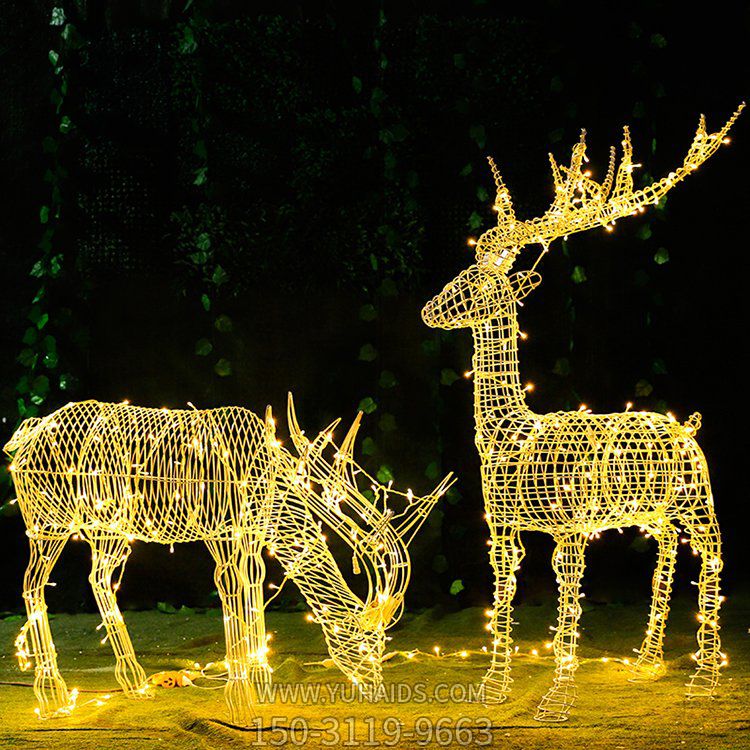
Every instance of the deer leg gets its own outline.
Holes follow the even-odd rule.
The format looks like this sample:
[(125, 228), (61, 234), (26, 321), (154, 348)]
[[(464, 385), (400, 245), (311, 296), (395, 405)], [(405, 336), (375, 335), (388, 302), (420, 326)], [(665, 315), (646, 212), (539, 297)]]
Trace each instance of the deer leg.
[(490, 550), (490, 561), (494, 572), (495, 584), (491, 619), (487, 626), (492, 634), (492, 660), (490, 666), (483, 679), (483, 701), (489, 703), (500, 703), (506, 699), (512, 682), (510, 671), (512, 636), (512, 602), (516, 589), (516, 572), (524, 555), (519, 532), (513, 529), (504, 528), (493, 538)]
[(122, 615), (117, 604), (116, 595), (117, 584), (112, 583), (113, 574), (118, 567), (124, 566), (130, 553), (130, 547), (125, 537), (109, 537), (87, 536), (92, 553), (92, 564), (89, 581), (106, 630), (106, 639), (110, 642), (116, 659), (115, 678), (128, 698), (148, 698), (153, 697), (149, 691), (145, 672), (138, 662)]
[(663, 655), (663, 643), (672, 586), (678, 543), (678, 535), (674, 527), (669, 526), (654, 534), (658, 545), (658, 557), (652, 585), (652, 598), (646, 635), (638, 652), (639, 656), (632, 668), (631, 681), (644, 681), (654, 679), (662, 675), (665, 670)]
[(556, 664), (556, 671), (553, 685), (543, 698), (538, 708), (535, 720), (547, 722), (559, 722), (567, 719), (576, 697), (576, 689), (574, 678), (578, 664), (576, 651), (579, 635), (578, 629), (581, 612), (580, 599), (580, 589), (585, 563), (585, 549), (587, 538), (584, 534), (576, 534), (559, 539), (553, 554), (553, 566), (559, 588), (559, 601), (558, 622), (553, 642), (553, 647)]
[(35, 664), (34, 692), (38, 702), (37, 714), (42, 718), (68, 714), (74, 706), (74, 702), (58, 669), (56, 652), (49, 625), (44, 589), (48, 583), (51, 572), (68, 538), (47, 539), (30, 536), (30, 560), (25, 574), (23, 597), (25, 601), (28, 619), (17, 640), (20, 654), (27, 652), (34, 658)]
[[(265, 661), (265, 652), (258, 649), (265, 649), (265, 629), (263, 624), (262, 591), (262, 581), (250, 581), (248, 568), (249, 542), (244, 538), (239, 537), (227, 540), (210, 540), (207, 545), (216, 563), (215, 582), (223, 606), (228, 679), (225, 691), (225, 698), (230, 711), (231, 722), (246, 727), (256, 715), (254, 707), (257, 701), (256, 682), (267, 681), (270, 672)], [(258, 559), (253, 562), (253, 574), (259, 574)], [(260, 558), (260, 546), (256, 557)]]
[(698, 615), (699, 625), (697, 634), (698, 650), (694, 657), (698, 664), (687, 685), (687, 698), (712, 697), (719, 682), (721, 668), (726, 662), (721, 650), (719, 631), (719, 611), (721, 602), (720, 589), (720, 573), (722, 568), (720, 531), (712, 512), (710, 519), (696, 526), (687, 524), (692, 536), (691, 544), (701, 555), (701, 567), (698, 584), (699, 611)]
[(272, 671), (267, 660), (268, 649), (265, 625), (263, 585), (265, 577), (265, 564), (262, 557), (263, 544), (253, 540), (247, 535), (243, 540), (243, 557), (240, 570), (245, 574), (243, 582), (245, 619), (248, 629), (250, 668), (250, 679), (257, 686), (270, 684)]

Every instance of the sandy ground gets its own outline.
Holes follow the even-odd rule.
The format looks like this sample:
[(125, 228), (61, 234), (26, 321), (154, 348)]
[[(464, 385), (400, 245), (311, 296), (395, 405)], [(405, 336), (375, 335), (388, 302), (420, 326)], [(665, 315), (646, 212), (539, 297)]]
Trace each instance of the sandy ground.
[[(514, 689), (509, 701), (498, 707), (460, 700), (481, 677), (488, 658), (482, 653), (484, 616), (481, 610), (472, 609), (445, 615), (433, 611), (405, 617), (390, 645), (393, 650), (419, 649), (431, 653), (437, 644), (443, 654), (468, 649), (469, 656), (396, 655), (385, 665), (385, 686), (396, 694), (375, 704), (352, 701), (353, 693), (337, 669), (309, 664), (327, 657), (318, 627), (305, 621), (303, 613), (269, 613), (267, 620), (274, 637), (271, 658), (277, 684), (304, 685), (319, 691), (317, 703), (287, 694), (259, 707), (257, 729), (242, 730), (229, 724), (222, 689), (205, 689), (213, 684), (202, 679), (203, 688), (157, 689), (153, 700), (131, 701), (116, 692), (110, 646), (101, 646), (96, 615), (57, 615), (52, 622), (62, 669), (70, 687), (82, 689), (77, 710), (69, 718), (41, 721), (33, 714), (34, 696), (29, 687), (0, 684), (0, 748), (173, 748), (188, 749), (290, 746), (339, 747), (419, 746), (422, 740), (433, 746), (489, 745), (504, 748), (604, 748), (634, 750), (642, 748), (713, 749), (750, 748), (750, 597), (735, 597), (726, 602), (722, 634), (731, 661), (716, 700), (685, 702), (682, 691), (690, 670), (694, 633), (694, 606), (680, 599), (673, 607), (667, 645), (668, 672), (659, 682), (630, 684), (626, 665), (616, 659), (632, 658), (632, 648), (639, 644), (645, 621), (645, 606), (588, 605), (584, 614), (578, 704), (566, 725), (540, 725), (533, 720), (535, 706), (551, 680), (553, 663), (544, 645), (555, 614), (552, 607), (521, 606), (516, 610), (518, 654), (514, 666)], [(223, 659), (221, 614), (213, 610), (203, 613), (132, 612), (124, 616), (147, 674)], [(13, 641), (21, 622), (6, 619), (0, 623), (0, 682), (30, 682), (31, 673), (20, 673), (15, 665)], [(96, 699), (109, 692), (112, 698), (97, 706)]]

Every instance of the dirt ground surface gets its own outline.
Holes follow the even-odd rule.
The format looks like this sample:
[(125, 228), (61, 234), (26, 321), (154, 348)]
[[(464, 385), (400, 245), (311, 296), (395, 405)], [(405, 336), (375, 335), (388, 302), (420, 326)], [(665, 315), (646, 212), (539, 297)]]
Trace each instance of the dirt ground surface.
[[(33, 674), (17, 670), (13, 642), (22, 621), (10, 617), (0, 622), (0, 748), (74, 748), (82, 750), (161, 748), (197, 749), (289, 746), (340, 747), (490, 746), (509, 749), (576, 748), (704, 750), (750, 748), (750, 597), (730, 597), (725, 606), (722, 633), (730, 661), (716, 699), (687, 702), (683, 688), (689, 674), (695, 633), (695, 605), (682, 598), (674, 603), (666, 643), (667, 673), (660, 681), (631, 684), (625, 659), (631, 660), (645, 629), (646, 606), (586, 605), (583, 620), (578, 702), (568, 723), (547, 726), (533, 721), (535, 706), (552, 680), (553, 662), (546, 645), (555, 616), (554, 607), (519, 606), (516, 611), (514, 682), (510, 700), (490, 707), (469, 699), (489, 660), (481, 648), (486, 641), (483, 610), (472, 609), (446, 614), (435, 611), (406, 615), (388, 645), (395, 653), (385, 666), (385, 692), (377, 702), (361, 701), (338, 670), (321, 662), (328, 657), (319, 628), (301, 613), (268, 613), (267, 624), (273, 634), (271, 660), (278, 689), (274, 699), (260, 705), (254, 726), (245, 729), (231, 725), (220, 682), (200, 678), (193, 687), (154, 690), (153, 700), (130, 701), (117, 691), (110, 647), (102, 644), (96, 615), (56, 615), (51, 623), (66, 683), (81, 690), (76, 710), (69, 717), (43, 721), (34, 716), (34, 695), (29, 685)], [(223, 629), (219, 610), (128, 613), (124, 616), (142, 664), (149, 675), (164, 670), (180, 670), (223, 659)], [(404, 652), (414, 649), (421, 651), (410, 659)]]

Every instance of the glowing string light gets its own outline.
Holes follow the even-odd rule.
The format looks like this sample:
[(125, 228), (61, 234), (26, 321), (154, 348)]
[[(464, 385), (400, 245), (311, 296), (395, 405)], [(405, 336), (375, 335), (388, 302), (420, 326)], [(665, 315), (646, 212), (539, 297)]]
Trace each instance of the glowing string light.
[[(352, 453), (361, 413), (338, 448), (331, 439), (338, 420), (310, 441), (299, 427), (290, 394), (287, 416), (296, 455), (281, 447), (269, 407), (265, 421), (244, 408), (165, 410), (91, 401), (69, 404), (44, 418), (27, 419), (4, 448), (14, 456), (11, 469), (32, 552), (24, 580), (24, 596), (28, 618), (16, 641), (16, 655), (22, 669), (35, 665), (34, 689), (40, 718), (69, 714), (76, 704), (76, 691), (69, 691), (59, 671), (47, 615), (44, 588), (67, 539), (78, 536), (90, 544), (92, 556), (90, 580), (106, 634), (116, 656), (115, 677), (126, 695), (135, 698), (150, 697), (148, 680), (136, 657), (115, 597), (133, 540), (167, 544), (204, 540), (216, 563), (215, 580), (223, 607), (226, 644), (226, 698), (234, 723), (247, 724), (253, 716), (257, 687), (271, 680), (264, 615), (262, 550), (268, 547), (303, 593), (323, 631), (332, 661), (358, 686), (380, 685), (387, 629), (399, 619), (410, 574), (408, 545), (451, 479), (449, 475), (430, 495), (420, 498), (380, 485), (354, 462)], [(366, 574), (368, 595), (364, 601), (351, 591), (326, 544), (321, 521), (352, 548), (355, 571)], [(374, 503), (359, 491), (358, 479), (374, 489)], [(395, 499), (406, 507), (397, 515), (388, 504)], [(335, 458), (326, 457), (329, 444)]]
[[(556, 662), (554, 683), (540, 703), (536, 718), (542, 721), (565, 721), (575, 701), (580, 587), (587, 541), (609, 527), (642, 526), (659, 542), (659, 552), (648, 629), (633, 668), (635, 678), (651, 678), (663, 670), (662, 645), (680, 524), (690, 533), (695, 554), (701, 554), (697, 666), (688, 683), (688, 697), (713, 695), (726, 657), (720, 650), (718, 618), (721, 545), (705, 459), (695, 438), (701, 422), (697, 413), (681, 425), (673, 416), (631, 411), (632, 403), (620, 414), (594, 414), (584, 405), (576, 411), (537, 415), (528, 408), (519, 375), (517, 307), (542, 279), (535, 269), (553, 239), (600, 226), (611, 232), (618, 218), (633, 215), (655, 203), (719, 149), (744, 106), (740, 106), (720, 131), (708, 134), (703, 116), (683, 164), (668, 176), (635, 191), (629, 129), (624, 130), (621, 161), (617, 170), (614, 147), (604, 181), (596, 182), (582, 166), (587, 161), (585, 133), (574, 147), (570, 166), (561, 166), (550, 156), (556, 197), (543, 217), (517, 221), (510, 195), (494, 162), (489, 159), (496, 186), (497, 223), (475, 242), (476, 262), (463, 271), (422, 309), (424, 323), (440, 329), (471, 328), (474, 338), (473, 372), (475, 403), (476, 444), (481, 458), (486, 517), (490, 530), (490, 559), (495, 575), (494, 601), (486, 628), (492, 635), (492, 662), (484, 678), (487, 701), (503, 701), (510, 690), (511, 614), (517, 570), (525, 553), (519, 532), (529, 530), (550, 533), (557, 543), (552, 562), (559, 586), (558, 624), (551, 644)], [(523, 247), (536, 243), (543, 247), (531, 271), (510, 272)]]

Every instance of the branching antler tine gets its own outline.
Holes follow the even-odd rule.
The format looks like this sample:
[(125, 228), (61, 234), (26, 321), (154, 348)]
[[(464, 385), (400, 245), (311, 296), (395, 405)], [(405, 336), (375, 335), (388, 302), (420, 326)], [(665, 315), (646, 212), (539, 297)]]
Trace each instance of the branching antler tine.
[(613, 146), (610, 147), (610, 157), (607, 172), (604, 180), (601, 184), (601, 195), (603, 200), (606, 200), (611, 191), (614, 178), (616, 159), (616, 148)]
[(622, 144), (623, 154), (617, 172), (614, 189), (613, 197), (620, 198), (632, 194), (633, 183), (632, 144), (629, 127), (627, 125), (623, 127), (623, 137)]
[(272, 408), (270, 404), (266, 407), (264, 424), (265, 425), (267, 438), (272, 442), (276, 442), (276, 425), (275, 420), (273, 417)]
[(515, 214), (510, 193), (493, 158), (488, 156), (487, 158), (492, 172), (496, 188), (495, 209), (498, 214), (498, 223), (508, 223), (512, 224), (515, 220)]
[(356, 489), (356, 485), (350, 464), (353, 458), (353, 451), (356, 438), (361, 422), (363, 412), (359, 411), (341, 445), (336, 461), (336, 470), (341, 481), (342, 481)]
[(338, 418), (331, 422), (328, 426), (318, 434), (310, 444), (309, 453), (317, 456), (331, 439), (334, 431), (342, 419)]
[(363, 412), (359, 411), (352, 424), (343, 442), (342, 442), (340, 450), (341, 454), (349, 458), (353, 458), (353, 449), (356, 438), (361, 422), (363, 416)]
[(555, 191), (555, 199), (553, 202), (553, 206), (559, 196), (565, 189), (565, 182), (561, 170), (556, 161), (551, 151), (548, 155), (552, 172)]
[(300, 428), (297, 418), (292, 393), (288, 392), (287, 415), (288, 427), (292, 441), (296, 449), (301, 455), (309, 446), (309, 440), (305, 437), (304, 433)]

